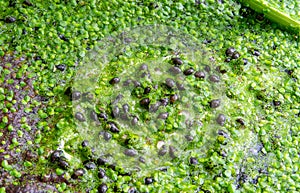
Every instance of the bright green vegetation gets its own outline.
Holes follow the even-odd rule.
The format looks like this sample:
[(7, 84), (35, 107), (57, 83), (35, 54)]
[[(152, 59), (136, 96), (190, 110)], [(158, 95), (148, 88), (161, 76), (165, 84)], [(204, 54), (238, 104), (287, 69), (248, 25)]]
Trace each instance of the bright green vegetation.
[(272, 6), (277, 8), (277, 9), (281, 10), (286, 13), (287, 13), (292, 17), (297, 20), (299, 20), (300, 12), (299, 2), (290, 0), (280, 1), (282, 2), (275, 1), (271, 0), (273, 1), (269, 1), (269, 2)]
[[(248, 8), (244, 7), (237, 1), (158, 1), (104, 1), (98, 2), (93, 0), (49, 1), (20, 1), (0, 1), (0, 145), (0, 192), (10, 192), (27, 191), (39, 189), (51, 192), (106, 192), (125, 192), (210, 192), (300, 192), (299, 154), (300, 103), (300, 73), (299, 69), (300, 61), (299, 37), (293, 33), (279, 29), (276, 25)], [(212, 92), (201, 87), (208, 96), (199, 102), (204, 124), (215, 119), (214, 114), (222, 113), (227, 116), (224, 125), (212, 128), (207, 144), (197, 143), (189, 145), (187, 149), (190, 153), (181, 159), (171, 160), (166, 171), (154, 170), (145, 175), (138, 172), (127, 173), (123, 168), (105, 163), (96, 156), (76, 127), (72, 110), (71, 90), (78, 65), (82, 65), (86, 55), (107, 35), (116, 35), (125, 28), (157, 23), (171, 26), (191, 35), (199, 41), (212, 57), (214, 66), (220, 71), (220, 80), (224, 87), (224, 91), (220, 96), (222, 104), (218, 109), (211, 109), (210, 103)], [(125, 65), (129, 60), (144, 59), (149, 53), (152, 59), (164, 56), (164, 52), (148, 52), (151, 48), (144, 48), (136, 57), (134, 50), (128, 55), (116, 56), (111, 63)], [(117, 72), (112, 69), (107, 81)], [(293, 19), (300, 20), (295, 11)], [(189, 76), (191, 83), (197, 83)], [(99, 93), (103, 92), (99, 86)]]
[[(85, 120), (77, 120), (77, 129), (83, 137), (89, 141), (90, 146), (95, 148), (95, 152), (108, 158), (112, 163), (116, 162), (130, 171), (138, 168), (142, 168), (140, 173), (146, 174), (150, 171), (166, 165), (167, 161), (176, 157), (188, 157), (191, 152), (187, 149), (188, 141), (192, 141), (190, 148), (197, 144), (203, 151), (200, 155), (204, 155), (206, 151), (204, 143), (208, 143), (211, 133), (215, 134), (219, 128), (215, 122), (215, 112), (209, 110), (209, 102), (222, 96), (224, 92), (223, 84), (211, 82), (208, 77), (219, 77), (219, 72), (215, 71), (216, 66), (208, 59), (210, 55), (206, 53), (200, 42), (184, 33), (180, 33), (170, 27), (159, 25), (155, 26), (138, 27), (124, 32), (121, 39), (131, 40), (127, 44), (119, 43), (118, 35), (107, 38), (101, 41), (101, 46), (92, 51), (83, 61), (83, 65), (78, 68), (73, 85), (73, 90), (82, 94), (88, 92), (95, 94), (89, 101), (83, 96), (73, 101), (73, 109), (75, 113), (80, 113)], [(112, 121), (117, 126), (119, 131), (109, 132)], [(108, 120), (94, 118), (94, 114), (105, 115)], [(174, 66), (173, 59), (180, 61), (182, 65)], [(195, 73), (203, 73), (206, 78), (197, 77)], [(123, 153), (132, 149), (131, 157)], [(173, 33), (171, 41), (167, 34)], [(204, 68), (211, 68), (209, 72)], [(106, 156), (109, 152), (113, 156)], [(175, 54), (177, 50), (181, 54)], [(141, 158), (146, 161), (140, 162)], [(118, 56), (118, 61), (114, 58)]]
[(282, 2), (274, 1), (266, 1), (268, 2), (261, 0), (251, 0), (249, 1), (246, 0), (242, 1), (245, 5), (250, 7), (256, 11), (264, 14), (268, 18), (277, 23), (282, 27), (284, 27), (295, 32), (299, 34), (300, 32), (300, 23), (299, 19), (300, 15), (300, 6), (298, 1), (280, 1)]

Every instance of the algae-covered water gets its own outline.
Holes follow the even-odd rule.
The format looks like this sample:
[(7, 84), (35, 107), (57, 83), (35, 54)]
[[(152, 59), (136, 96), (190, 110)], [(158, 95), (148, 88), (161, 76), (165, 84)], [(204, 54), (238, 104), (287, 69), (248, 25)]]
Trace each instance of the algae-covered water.
[[(194, 192), (300, 192), (299, 159), (300, 99), (299, 70), (300, 60), (299, 35), (280, 28), (262, 15), (242, 5), (237, 1), (118, 1), (75, 1), (42, 1), (27, 0), (23, 1), (0, 1), (0, 186), (0, 192)], [(295, 19), (299, 18), (297, 2), (277, 3), (272, 1), (275, 7), (283, 11), (296, 7), (291, 15)]]

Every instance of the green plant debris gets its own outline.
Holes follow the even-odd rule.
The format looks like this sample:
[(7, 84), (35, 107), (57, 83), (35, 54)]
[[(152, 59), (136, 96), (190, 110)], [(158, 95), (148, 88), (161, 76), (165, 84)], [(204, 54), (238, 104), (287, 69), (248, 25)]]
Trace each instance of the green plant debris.
[[(37, 192), (41, 191), (56, 192), (131, 192), (300, 192), (299, 164), (300, 94), (299, 69), (300, 61), (299, 34), (283, 30), (258, 13), (245, 6), (238, 1), (228, 0), (148, 1), (119, 1), (78, 0), (62, 1), (15, 0), (17, 1), (0, 1), (0, 188), (0, 192)], [(206, 73), (209, 69), (197, 69), (202, 65), (185, 60), (181, 72), (191, 86), (201, 93), (193, 98), (193, 103), (204, 125), (211, 122), (215, 123), (198, 132), (192, 133), (198, 139), (193, 142), (191, 136), (186, 136), (190, 141), (184, 149), (188, 153), (180, 158), (166, 160), (162, 166), (146, 173), (133, 171), (129, 172), (118, 164), (96, 153), (91, 142), (78, 131), (77, 120), (83, 120), (87, 117), (73, 114), (73, 100), (92, 97), (106, 94), (107, 88), (123, 83), (123, 79), (112, 79), (131, 62), (138, 64), (148, 59), (177, 56), (181, 58), (181, 53), (171, 53), (165, 47), (153, 46), (141, 46), (137, 49), (126, 48), (123, 53), (112, 58), (109, 62), (115, 66), (103, 71), (104, 75), (92, 95), (73, 92), (74, 77), (86, 58), (99, 46), (104, 38), (116, 36), (124, 31), (147, 25), (162, 25), (171, 27), (194, 38), (206, 50), (213, 65), (210, 70), (218, 72), (218, 77)], [(145, 142), (133, 134), (120, 135), (112, 124), (104, 124), (106, 119), (110, 119), (111, 113), (100, 101), (94, 110), (98, 120), (109, 133), (104, 136), (119, 139), (117, 143), (126, 144), (135, 149)], [(294, 21), (299, 21), (299, 3), (295, 1), (268, 1), (278, 12), (287, 14)], [(136, 96), (146, 95), (152, 101), (163, 92), (154, 94), (152, 87), (142, 81), (142, 89), (135, 89)], [(174, 108), (165, 107), (170, 116), (164, 129), (169, 130), (180, 123), (180, 117), (171, 116)], [(217, 97), (207, 86), (213, 82), (223, 84), (223, 91)], [(163, 61), (170, 65), (180, 65), (181, 61), (177, 59)], [(167, 114), (161, 114), (158, 123), (162, 123)], [(148, 105), (146, 99), (136, 105)], [(127, 151), (127, 155), (135, 155), (134, 150)], [(146, 112), (141, 119), (146, 120), (148, 116)], [(182, 100), (188, 102), (190, 97), (183, 97)], [(158, 132), (157, 136), (164, 137), (163, 132)], [(167, 86), (172, 87), (172, 81), (168, 81)], [(110, 116), (105, 117), (103, 110)], [(166, 151), (162, 148), (161, 155)], [(158, 147), (163, 147), (161, 141)]]
[(295, 1), (291, 0), (292, 1), (283, 1), (279, 2), (275, 1), (268, 1), (268, 2), (261, 0), (249, 0), (251, 1), (243, 0), (245, 1), (241, 1), (241, 2), (250, 7), (256, 11), (263, 14), (263, 15), (259, 16), (260, 17), (264, 17), (264, 15), (268, 18), (273, 21), (277, 23), (282, 27), (286, 28), (295, 32), (299, 35), (300, 33), (300, 8), (299, 4)]

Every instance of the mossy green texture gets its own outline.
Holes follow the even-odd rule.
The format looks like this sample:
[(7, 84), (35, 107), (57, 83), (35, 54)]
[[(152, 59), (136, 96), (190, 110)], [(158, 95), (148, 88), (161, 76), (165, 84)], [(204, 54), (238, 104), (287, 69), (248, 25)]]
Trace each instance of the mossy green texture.
[[(42, 184), (49, 184), (54, 192), (97, 192), (100, 185), (104, 183), (108, 186), (107, 192), (186, 192), (300, 192), (299, 164), (300, 94), (300, 60), (299, 35), (278, 28), (275, 24), (236, 1), (203, 0), (120, 1), (73, 0), (67, 1), (17, 0), (15, 1), (0, 1), (0, 135), (0, 158), (1, 162), (0, 173), (4, 173), (9, 177), (0, 176), (0, 192), (13, 191), (15, 186), (25, 188), (27, 183), (39, 186), (43, 190)], [(197, 157), (198, 164), (191, 164), (189, 158), (176, 163), (169, 162), (167, 171), (154, 171), (148, 176), (142, 176), (137, 173), (127, 174), (120, 168), (104, 164), (93, 170), (85, 170), (84, 175), (77, 178), (71, 177), (76, 169), (83, 168), (86, 160), (97, 160), (93, 157), (91, 148), (83, 148), (81, 144), (83, 140), (77, 131), (73, 119), (72, 104), (66, 90), (70, 87), (77, 68), (89, 50), (93, 49), (105, 36), (116, 34), (126, 28), (148, 24), (161, 24), (171, 26), (197, 38), (212, 55), (214, 62), (222, 71), (221, 80), (225, 85), (222, 108), (223, 113), (227, 115), (227, 122), (221, 129), (228, 134), (229, 138), (213, 133), (215, 137), (204, 146), (208, 151), (205, 156), (200, 156), (195, 149), (203, 148), (202, 144), (192, 143), (188, 148), (191, 152), (191, 157)], [(51, 161), (52, 153), (63, 146), (63, 155), (70, 166), (62, 169), (58, 162)], [(288, 10), (294, 10), (291, 17), (299, 21), (299, 3), (288, 4)], [(226, 50), (232, 46), (240, 55), (236, 60), (226, 55)], [(22, 116), (18, 118), (18, 124), (13, 123), (11, 115), (25, 110)], [(97, 170), (101, 167), (105, 169), (107, 178), (99, 178)], [(145, 177), (153, 177), (153, 183), (145, 185)], [(19, 92), (23, 98), (17, 101), (15, 91)], [(23, 57), (22, 63), (13, 68), (14, 61), (20, 61)], [(207, 107), (203, 112), (219, 113)], [(128, 58), (124, 56), (116, 59), (123, 63)], [(65, 70), (59, 70), (57, 65), (65, 65)], [(208, 105), (208, 101), (203, 98), (202, 105)], [(279, 10), (286, 11), (286, 7), (280, 5)], [(3, 58), (10, 55), (15, 57), (10, 60)], [(32, 180), (26, 180), (25, 176), (33, 176)], [(32, 125), (32, 120), (39, 120)], [(208, 116), (207, 120), (215, 119)]]

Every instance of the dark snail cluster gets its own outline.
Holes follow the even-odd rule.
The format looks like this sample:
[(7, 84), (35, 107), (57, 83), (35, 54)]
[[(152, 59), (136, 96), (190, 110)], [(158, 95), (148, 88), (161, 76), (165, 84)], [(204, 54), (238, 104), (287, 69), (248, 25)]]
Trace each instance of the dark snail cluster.
[[(198, 64), (191, 66), (188, 61), (179, 57), (173, 57), (168, 61), (164, 61), (158, 64), (152, 61), (146, 62), (133, 67), (129, 70), (129, 74), (121, 72), (110, 78), (105, 78), (107, 87), (107, 91), (103, 91), (103, 94), (107, 93), (108, 97), (103, 99), (95, 100), (91, 100), (92, 102), (103, 106), (99, 109), (82, 108), (82, 112), (75, 112), (74, 116), (79, 124), (88, 124), (84, 128), (88, 129), (89, 124), (96, 124), (99, 131), (97, 135), (107, 143), (117, 143), (122, 149), (113, 151), (107, 147), (101, 150), (101, 147), (94, 143), (96, 151), (103, 152), (112, 151), (113, 155), (110, 156), (114, 159), (127, 159), (119, 155), (115, 155), (119, 152), (129, 159), (127, 162), (132, 162), (141, 167), (150, 163), (149, 159), (145, 154), (144, 148), (137, 144), (138, 140), (145, 140), (149, 137), (156, 136), (155, 142), (149, 146), (156, 146), (156, 157), (161, 160), (166, 159), (173, 159), (178, 157), (183, 148), (182, 144), (187, 144), (194, 141), (194, 137), (189, 132), (196, 128), (200, 127), (202, 123), (194, 124), (198, 121), (194, 114), (193, 109), (187, 108), (192, 101), (188, 102), (181, 100), (185, 97), (191, 97), (185, 93), (191, 93), (195, 92), (195, 88), (189, 84), (187, 78), (191, 78), (195, 81), (205, 82), (216, 85), (220, 83), (220, 78), (217, 71), (213, 71), (210, 66)], [(73, 101), (82, 106), (79, 102), (84, 101), (83, 95), (88, 95), (75, 90), (71, 93)], [(182, 135), (182, 141), (178, 142), (165, 143), (168, 139), (167, 135), (171, 136), (172, 132), (176, 135)], [(225, 114), (218, 114), (214, 123), (224, 126), (226, 119)], [(210, 101), (209, 108), (216, 109), (222, 104), (221, 99), (214, 99)], [(175, 126), (178, 114), (184, 112), (191, 115), (176, 123), (182, 126)], [(135, 139), (130, 135), (138, 135)], [(155, 130), (151, 132), (151, 128)], [(197, 163), (193, 160), (193, 164)], [(201, 96), (201, 93), (196, 94)], [(100, 94), (99, 97), (104, 96)], [(182, 134), (180, 130), (183, 129)]]
[[(0, 189), (0, 193), (31, 192), (221, 192), (299, 192), (299, 106), (299, 35), (283, 30), (267, 18), (273, 17), (282, 24), (299, 23), (299, 2), (295, 0), (276, 1), (270, 0), (266, 3), (260, 1), (205, 1), (201, 0), (189, 1), (82, 1), (74, 0), (64, 1), (0, 0)], [(113, 65), (98, 72), (105, 78), (96, 85), (96, 90), (73, 89), (73, 79), (80, 65), (84, 63), (90, 52), (94, 54), (90, 61), (98, 64), (113, 55), (110, 61)], [(152, 38), (152, 26), (136, 36), (128, 36), (127, 27), (144, 26), (149, 24), (173, 26), (175, 30), (187, 33), (179, 40), (187, 40), (187, 35), (194, 36), (190, 41), (177, 41), (173, 33), (158, 32), (154, 43), (158, 50), (146, 45)], [(209, 51), (217, 67), (199, 62), (191, 62), (184, 55), (185, 50), (177, 47), (192, 45), (198, 41), (200, 45), (196, 50)], [(251, 6), (274, 7), (285, 15), (274, 14), (274, 9), (264, 8), (265, 15), (243, 6), (242, 2), (249, 2)], [(119, 166), (131, 162), (140, 169), (138, 173), (129, 173)], [(104, 56), (95, 48), (109, 35), (105, 49), (110, 51)], [(146, 61), (152, 58), (167, 57), (164, 65)], [(201, 115), (194, 120), (182, 121), (185, 115), (193, 116), (196, 111)], [(148, 81), (157, 73), (161, 78), (159, 84)], [(167, 165), (156, 170), (148, 167), (150, 161), (158, 166)], [(130, 42), (143, 44), (139, 49), (132, 49)], [(97, 71), (88, 69), (82, 80)], [(116, 32), (121, 32), (119, 41), (112, 38)], [(82, 104), (81, 108), (72, 108), (71, 103)], [(127, 76), (122, 71), (129, 73), (131, 69), (138, 73)], [(150, 156), (145, 156), (143, 149), (151, 152)], [(130, 63), (137, 64), (136, 68), (127, 67)], [(180, 128), (186, 128), (189, 132), (181, 132)], [(104, 154), (99, 155), (99, 149), (103, 149)], [(145, 41), (138, 41), (142, 37), (146, 37)], [(87, 85), (87, 81), (81, 81), (82, 85)], [(178, 141), (187, 142), (183, 146)], [(161, 41), (167, 35), (166, 42)], [(101, 144), (98, 149), (95, 142)], [(293, 18), (288, 21), (287, 16)]]

